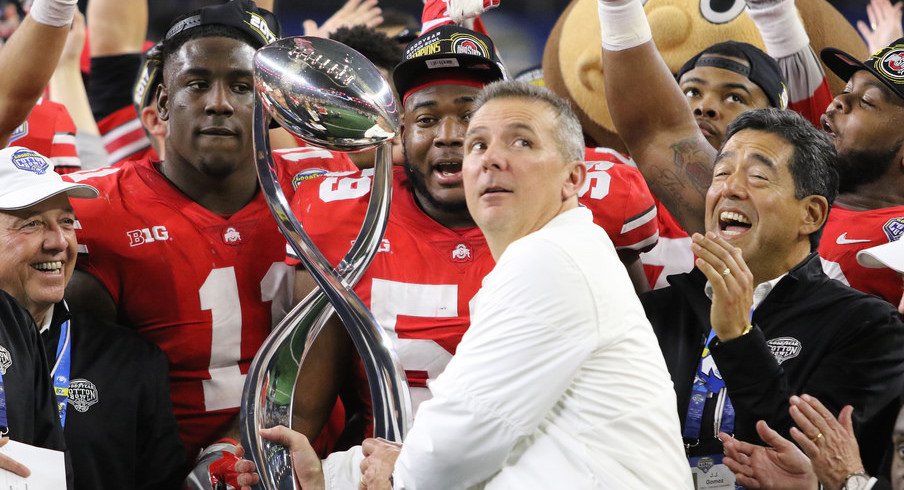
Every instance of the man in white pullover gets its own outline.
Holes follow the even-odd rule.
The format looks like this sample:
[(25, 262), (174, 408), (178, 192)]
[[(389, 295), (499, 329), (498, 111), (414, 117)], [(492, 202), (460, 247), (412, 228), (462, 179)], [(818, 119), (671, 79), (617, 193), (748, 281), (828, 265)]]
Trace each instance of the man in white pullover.
[(692, 487), (685, 460), (669, 376), (653, 333), (612, 244), (603, 229), (593, 224), (590, 211), (578, 205), (578, 195), (586, 176), (580, 126), (569, 105), (546, 90), (522, 82), (497, 82), (486, 87), (479, 97), (464, 142), (463, 178), (468, 209), (484, 234), (497, 264), (472, 302), (472, 323), (445, 371), (430, 386), (434, 398), (423, 403), (403, 446), (368, 438), (360, 450), (319, 462), (303, 437), (282, 428), (263, 432), (292, 449), (298, 479), (304, 488), (398, 488), (415, 489), (462, 488), (676, 489)]

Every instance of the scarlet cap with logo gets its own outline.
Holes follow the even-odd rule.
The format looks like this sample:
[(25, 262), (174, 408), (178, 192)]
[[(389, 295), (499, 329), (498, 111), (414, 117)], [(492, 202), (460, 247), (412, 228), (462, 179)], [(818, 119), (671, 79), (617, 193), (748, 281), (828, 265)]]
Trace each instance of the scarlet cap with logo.
[(53, 171), (53, 163), (47, 158), (39, 153), (26, 148), (15, 146), (0, 150), (0, 210), (14, 210), (26, 208), (64, 192), (70, 197), (81, 198), (94, 198), (98, 196), (98, 191), (90, 185), (63, 181), (61, 176)]
[(904, 240), (897, 240), (877, 246), (868, 248), (861, 250), (857, 253), (857, 262), (862, 266), (868, 268), (889, 268), (901, 274), (904, 274)]
[(466, 77), (485, 84), (504, 79), (503, 69), (496, 55), (495, 48), (491, 39), (483, 34), (456, 25), (443, 25), (423, 34), (408, 45), (403, 55), (403, 61), (394, 68), (392, 75), (394, 84), (400, 99), (413, 88), (421, 85), (426, 78), (435, 79), (445, 77), (456, 79)]
[(828, 68), (844, 81), (848, 81), (856, 71), (867, 70), (900, 97), (904, 99), (904, 38), (900, 38), (879, 50), (862, 63), (849, 54), (834, 48), (823, 49), (820, 54), (822, 60)]

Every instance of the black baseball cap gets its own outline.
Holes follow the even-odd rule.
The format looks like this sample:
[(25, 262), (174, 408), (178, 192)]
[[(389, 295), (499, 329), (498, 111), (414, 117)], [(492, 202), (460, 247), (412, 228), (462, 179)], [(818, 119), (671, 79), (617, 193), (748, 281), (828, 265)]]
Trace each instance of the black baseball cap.
[(403, 61), (394, 68), (392, 75), (394, 84), (400, 99), (404, 99), (406, 93), (419, 86), (427, 79), (438, 79), (448, 74), (451, 78), (466, 74), (467, 78), (476, 80), (485, 84), (505, 78), (501, 64), (496, 55), (495, 48), (491, 39), (483, 34), (455, 25), (443, 25), (424, 33), (409, 44), (403, 53)]
[[(728, 70), (742, 75), (761, 88), (769, 100), (771, 106), (781, 109), (786, 109), (788, 104), (788, 94), (786, 85), (777, 62), (771, 57), (760, 49), (748, 43), (733, 41), (727, 41), (714, 44), (700, 52), (683, 65), (675, 77), (679, 80), (687, 72), (699, 66), (709, 66)], [(740, 54), (748, 62), (749, 67), (724, 57), (733, 56), (731, 52)]]
[(856, 71), (865, 70), (872, 74), (895, 93), (899, 97), (904, 98), (904, 38), (900, 38), (875, 53), (862, 63), (849, 54), (835, 48), (826, 48), (821, 51), (820, 56), (825, 65), (840, 78), (846, 82), (851, 78)]
[(235, 28), (249, 35), (255, 42), (253, 47), (259, 48), (274, 41), (279, 37), (280, 27), (276, 17), (269, 11), (258, 8), (252, 0), (232, 0), (226, 3), (204, 7), (189, 14), (174, 22), (163, 38), (163, 44), (182, 33), (206, 25), (222, 25)]

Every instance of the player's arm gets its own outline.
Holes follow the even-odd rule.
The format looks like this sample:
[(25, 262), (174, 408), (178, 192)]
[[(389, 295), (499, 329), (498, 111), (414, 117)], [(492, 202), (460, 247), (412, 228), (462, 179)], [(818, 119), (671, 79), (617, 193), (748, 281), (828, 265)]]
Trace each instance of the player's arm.
[(91, 57), (110, 56), (132, 53), (141, 53), (146, 36), (148, 21), (148, 9), (147, 0), (90, 0), (87, 5), (88, 31)]
[[(353, 348), (350, 338), (337, 315), (333, 314), (324, 326), (308, 353), (304, 363), (299, 369), (294, 398), (292, 420), (292, 428), (308, 436), (309, 440), (314, 441), (324, 426), (332, 410), (342, 385), (348, 378), (353, 358), (352, 354)], [(309, 272), (300, 267), (296, 272), (294, 298), (296, 303), (302, 300), (318, 286)]]
[(638, 295), (650, 290), (650, 285), (644, 271), (642, 263), (639, 258), (639, 254), (635, 254), (632, 256), (624, 256), (620, 253), (619, 258), (624, 265), (627, 271), (635, 291)]
[(66, 288), (65, 299), (71, 310), (91, 315), (95, 320), (116, 323), (117, 309), (115, 303), (107, 290), (99, 280), (87, 272), (75, 270)]
[(705, 195), (710, 183), (715, 151), (707, 142), (696, 123), (690, 106), (652, 40), (649, 27), (640, 0), (600, 0), (600, 20), (603, 37), (602, 60), (606, 70), (606, 98), (616, 131), (623, 140), (654, 194), (660, 199), (688, 233), (704, 232), (704, 209)]
[(85, 39), (85, 19), (81, 14), (77, 13), (66, 42), (65, 47), (56, 69), (50, 81), (50, 96), (51, 100), (65, 105), (76, 125), (78, 131), (97, 136), (100, 132), (91, 112), (80, 70), (80, 60)]
[[(77, 4), (75, 0), (35, 0), (30, 13), (14, 33), (0, 52), (0, 135), (0, 147), (6, 146), (12, 133), (26, 118), (40, 96), (54, 71), (65, 43)], [(41, 56), (34, 56), (39, 48)]]

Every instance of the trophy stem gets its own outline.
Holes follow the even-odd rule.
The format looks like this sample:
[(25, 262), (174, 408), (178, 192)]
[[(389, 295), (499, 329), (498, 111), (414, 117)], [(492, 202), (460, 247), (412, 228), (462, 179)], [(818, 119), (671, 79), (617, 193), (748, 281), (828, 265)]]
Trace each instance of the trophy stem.
[(378, 147), (373, 185), (364, 222), (355, 242), (335, 271), (312, 242), (291, 210), (280, 186), (268, 139), (269, 118), (260, 97), (256, 95), (254, 105), (254, 135), (255, 157), (262, 191), (281, 231), (319, 287), (294, 308), (274, 329), (255, 357), (247, 376), (243, 393), (240, 427), (247, 455), (257, 464), (264, 488), (295, 489), (291, 458), (286, 448), (261, 439), (258, 429), (278, 425), (291, 426), (292, 402), (299, 367), (304, 361), (305, 355), (334, 309), (344, 324), (364, 364), (372, 399), (375, 435), (400, 442), (412, 420), (410, 398), (406, 380), (392, 349), (391, 342), (360, 299), (349, 289), (360, 279), (379, 247), (388, 219), (392, 176), (390, 143)]

